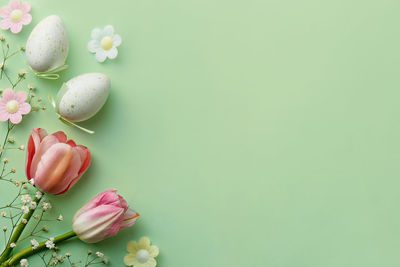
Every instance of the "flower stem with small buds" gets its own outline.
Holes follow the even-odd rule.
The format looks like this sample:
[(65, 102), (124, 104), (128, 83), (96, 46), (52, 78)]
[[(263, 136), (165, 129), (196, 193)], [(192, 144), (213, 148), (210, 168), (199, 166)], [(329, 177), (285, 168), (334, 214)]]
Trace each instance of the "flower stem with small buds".
[[(28, 223), (23, 223), (23, 221), (21, 220), (12, 235), (8, 242), (6, 247), (3, 252), (0, 258), (0, 263), (4, 263), (8, 258), (13, 249), (11, 246), (12, 243), (16, 243), (20, 237), (27, 224)], [(35, 210), (36, 209), (30, 209), (28, 213), (23, 216), (23, 220), (29, 221), (33, 214)], [(41, 199), (42, 198), (38, 199), (36, 196), (33, 200), (33, 202), (39, 203)]]
[[(23, 250), (17, 253), (8, 260), (1, 265), (1, 267), (13, 266), (17, 264), (21, 259), (26, 258), (42, 251), (46, 248), (46, 241), (44, 241), (38, 244), (40, 245), (35, 249), (31, 247), (26, 248)], [(64, 241), (76, 236), (76, 234), (72, 231), (71, 231), (54, 238), (54, 243), (56, 244)]]

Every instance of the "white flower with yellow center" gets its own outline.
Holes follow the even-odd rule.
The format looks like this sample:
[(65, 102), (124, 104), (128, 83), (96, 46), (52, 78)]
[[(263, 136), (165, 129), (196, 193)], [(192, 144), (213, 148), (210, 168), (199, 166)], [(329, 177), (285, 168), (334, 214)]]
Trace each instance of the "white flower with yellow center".
[(158, 256), (159, 252), (158, 247), (154, 245), (150, 246), (150, 239), (146, 237), (142, 237), (138, 243), (132, 241), (127, 244), (127, 250), (129, 253), (124, 258), (124, 262), (127, 266), (140, 267), (154, 267), (158, 264), (154, 258)]
[(104, 62), (108, 58), (113, 59), (117, 57), (118, 53), (117, 47), (121, 44), (122, 41), (120, 35), (114, 33), (114, 29), (112, 25), (108, 25), (103, 28), (105, 29), (96, 28), (92, 30), (91, 34), (92, 40), (88, 44), (88, 50), (93, 53), (95, 53), (96, 60), (100, 62)]

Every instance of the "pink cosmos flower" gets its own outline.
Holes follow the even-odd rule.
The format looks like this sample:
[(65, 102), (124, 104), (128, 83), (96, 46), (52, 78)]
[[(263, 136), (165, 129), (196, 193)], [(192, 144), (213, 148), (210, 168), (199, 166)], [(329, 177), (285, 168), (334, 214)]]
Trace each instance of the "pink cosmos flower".
[(120, 231), (133, 225), (139, 217), (139, 214), (133, 210), (129, 208), (127, 203), (121, 196), (116, 193), (116, 190), (108, 190), (93, 198), (93, 199), (79, 210), (74, 216), (72, 226), (73, 230), (78, 237), (78, 238), (87, 243), (95, 243), (109, 237), (114, 236)]
[(12, 33), (17, 34), (22, 30), (23, 25), (28, 25), (32, 21), (32, 17), (29, 13), (31, 8), (30, 4), (26, 2), (20, 3), (19, 0), (10, 0), (9, 5), (0, 9), (0, 16), (2, 19), (0, 23), (0, 27), (4, 30), (10, 29)]
[(0, 121), (5, 121), (10, 120), (14, 124), (20, 123), (22, 119), (22, 115), (28, 114), (31, 110), (31, 106), (25, 102), (27, 98), (26, 93), (22, 91), (14, 93), (13, 89), (5, 89), (0, 100)]

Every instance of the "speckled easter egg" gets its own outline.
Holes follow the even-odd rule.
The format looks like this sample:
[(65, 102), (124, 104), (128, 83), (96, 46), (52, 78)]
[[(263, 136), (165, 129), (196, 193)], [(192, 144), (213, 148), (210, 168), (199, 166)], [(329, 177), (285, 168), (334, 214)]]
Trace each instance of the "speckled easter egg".
[(99, 73), (88, 73), (76, 77), (65, 83), (57, 95), (56, 106), (58, 113), (65, 118), (73, 122), (77, 122), (86, 120), (94, 116), (102, 107), (108, 98), (110, 87), (110, 79), (106, 75)]
[(32, 31), (26, 43), (26, 58), (28, 63), (35, 72), (49, 72), (63, 66), (67, 57), (69, 48), (67, 31), (61, 18), (56, 15), (51, 15), (39, 22)]

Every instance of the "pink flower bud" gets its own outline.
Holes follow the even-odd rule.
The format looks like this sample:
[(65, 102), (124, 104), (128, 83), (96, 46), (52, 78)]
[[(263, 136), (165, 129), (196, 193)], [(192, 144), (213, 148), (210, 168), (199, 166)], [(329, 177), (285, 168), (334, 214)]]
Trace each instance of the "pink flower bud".
[(26, 155), (26, 175), (29, 180), (34, 179), (34, 184), (44, 192), (56, 195), (64, 193), (79, 180), (90, 165), (91, 157), (87, 148), (83, 146), (77, 146), (73, 140), (67, 140), (66, 135), (62, 132), (58, 132), (48, 135), (44, 129), (34, 128), (29, 138)]
[(131, 226), (135, 223), (139, 216), (139, 214), (129, 208), (125, 200), (121, 196), (116, 193), (116, 190), (108, 190), (96, 196), (76, 213), (73, 219), (72, 228), (78, 237), (78, 238), (87, 243), (95, 243), (103, 240), (109, 237), (116, 235), (119, 231)]

